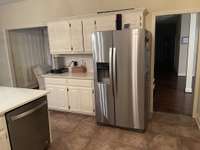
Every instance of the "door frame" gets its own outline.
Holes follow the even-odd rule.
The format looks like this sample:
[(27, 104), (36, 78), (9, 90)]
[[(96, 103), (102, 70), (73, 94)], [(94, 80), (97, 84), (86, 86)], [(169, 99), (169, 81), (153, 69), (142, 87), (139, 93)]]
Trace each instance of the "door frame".
[[(167, 11), (153, 12), (152, 15), (152, 25), (151, 29), (152, 33), (152, 39), (151, 56), (151, 81), (150, 106), (150, 111), (151, 113), (155, 112), (153, 111), (154, 93), (155, 83), (154, 85), (155, 80), (154, 77), (155, 53), (155, 43), (156, 21), (156, 17), (160, 16), (169, 15), (187, 14), (190, 13), (200, 13), (200, 9), (190, 9), (188, 10), (181, 10)], [(200, 30), (199, 32), (198, 47), (197, 54), (198, 52), (196, 67), (195, 84), (194, 89), (193, 106), (193, 110), (192, 117), (195, 118), (196, 118), (197, 114), (197, 110), (198, 100), (199, 102), (198, 98), (200, 94), (200, 91), (198, 90), (200, 86), (200, 65), (197, 64), (200, 64)]]

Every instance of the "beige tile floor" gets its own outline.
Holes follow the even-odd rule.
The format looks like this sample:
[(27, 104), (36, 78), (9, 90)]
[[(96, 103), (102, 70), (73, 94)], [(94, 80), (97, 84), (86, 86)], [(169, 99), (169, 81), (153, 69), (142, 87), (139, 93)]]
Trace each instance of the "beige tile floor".
[(50, 112), (51, 125), (53, 138), (53, 142), (48, 150), (200, 150), (200, 134), (194, 121), (191, 117), (186, 116), (163, 113), (154, 113), (152, 121), (149, 124), (147, 131), (144, 133), (137, 133), (137, 132), (108, 127), (101, 126), (97, 126), (94, 117), (87, 116), (68, 113), (56, 112)]

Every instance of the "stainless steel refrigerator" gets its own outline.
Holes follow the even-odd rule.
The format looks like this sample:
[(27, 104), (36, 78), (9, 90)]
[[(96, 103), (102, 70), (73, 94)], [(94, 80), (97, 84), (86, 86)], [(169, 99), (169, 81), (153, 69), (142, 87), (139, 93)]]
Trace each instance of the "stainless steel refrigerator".
[(95, 96), (96, 118), (97, 123), (131, 129), (145, 130), (147, 123), (149, 105), (149, 74), (150, 66), (149, 68), (150, 53), (149, 46), (150, 48), (149, 32), (142, 29), (123, 29), (125, 30), (110, 31), (96, 32), (92, 34), (92, 43), (94, 64), (95, 80)]

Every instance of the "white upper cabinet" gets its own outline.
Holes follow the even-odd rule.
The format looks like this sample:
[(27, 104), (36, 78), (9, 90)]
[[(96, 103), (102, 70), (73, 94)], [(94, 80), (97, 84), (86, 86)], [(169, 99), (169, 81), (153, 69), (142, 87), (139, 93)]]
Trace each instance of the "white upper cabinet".
[[(116, 28), (116, 15), (117, 14), (114, 13), (110, 14), (98, 15), (89, 17), (74, 19), (63, 21), (53, 22), (48, 24), (49, 41), (50, 45), (50, 50), (51, 54), (83, 54), (92, 53), (92, 45), (91, 36), (92, 32), (99, 31), (104, 31), (115, 30)], [(124, 28), (124, 25), (127, 24), (129, 25), (129, 28), (144, 28), (144, 9), (137, 11), (130, 11), (118, 12), (122, 14), (122, 28)]]
[(50, 23), (48, 25), (48, 32), (50, 48), (50, 52), (53, 54), (67, 53), (67, 52), (71, 51), (71, 45), (70, 30), (69, 23), (66, 21), (58, 21), (60, 22), (56, 22)]
[(125, 24), (129, 24), (129, 27), (132, 28), (143, 28), (144, 26), (143, 17), (143, 13), (138, 13), (132, 12), (134, 13), (126, 13), (122, 14), (123, 19), (122, 20), (123, 28)]
[(71, 43), (71, 51), (75, 53), (78, 52), (83, 52), (83, 34), (82, 21), (78, 19), (76, 20), (71, 20), (69, 21), (70, 25), (70, 29)]
[(84, 51), (87, 53), (91, 53), (92, 51), (92, 41), (91, 36), (94, 31), (95, 33), (95, 18), (87, 18), (82, 20), (83, 24), (83, 29), (84, 45)]
[(116, 26), (115, 25), (116, 15), (112, 14), (114, 15), (110, 15), (100, 16), (96, 17), (96, 23), (95, 21), (96, 27), (96, 31), (102, 31), (115, 30)]

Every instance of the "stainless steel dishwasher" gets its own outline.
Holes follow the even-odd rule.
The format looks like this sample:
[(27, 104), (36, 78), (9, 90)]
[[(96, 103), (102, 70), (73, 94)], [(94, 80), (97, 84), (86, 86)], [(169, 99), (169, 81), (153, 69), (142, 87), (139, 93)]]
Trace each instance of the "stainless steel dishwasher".
[(12, 150), (45, 150), (48, 146), (50, 142), (49, 123), (48, 117), (47, 100), (46, 96), (44, 96), (32, 102), (18, 108), (7, 113), (6, 116), (10, 141)]

